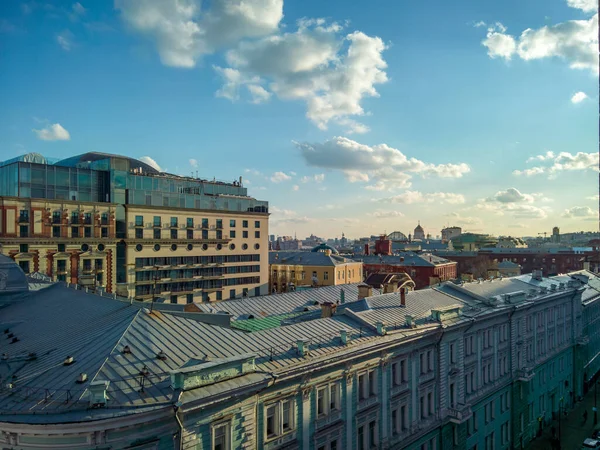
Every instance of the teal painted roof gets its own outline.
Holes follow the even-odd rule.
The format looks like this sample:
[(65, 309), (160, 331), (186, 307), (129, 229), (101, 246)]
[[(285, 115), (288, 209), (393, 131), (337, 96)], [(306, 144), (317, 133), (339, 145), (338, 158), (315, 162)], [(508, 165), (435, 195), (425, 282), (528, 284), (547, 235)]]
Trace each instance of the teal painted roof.
[(249, 318), (245, 320), (236, 320), (231, 322), (231, 328), (237, 329), (242, 331), (251, 332), (280, 327), (283, 321), (290, 319), (296, 318), (308, 313), (306, 312), (296, 312), (294, 313), (289, 313), (271, 316), (267, 317)]

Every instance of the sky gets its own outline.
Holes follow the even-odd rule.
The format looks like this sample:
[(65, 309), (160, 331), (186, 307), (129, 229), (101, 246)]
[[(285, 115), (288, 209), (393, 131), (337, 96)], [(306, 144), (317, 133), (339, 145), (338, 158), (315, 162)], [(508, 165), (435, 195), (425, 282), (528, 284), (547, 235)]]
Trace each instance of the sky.
[(435, 238), (444, 226), (460, 226), (466, 231), (518, 236), (535, 236), (559, 225), (561, 232), (598, 231), (598, 0), (473, 0), (449, 1), (345, 0), (214, 0), (16, 1), (0, 1), (0, 161), (32, 151), (57, 159), (91, 151), (121, 154), (143, 160), (171, 173), (232, 181), (241, 175), (250, 195), (270, 202), (270, 232), (277, 235), (356, 237), (399, 231), (411, 233), (418, 222)]

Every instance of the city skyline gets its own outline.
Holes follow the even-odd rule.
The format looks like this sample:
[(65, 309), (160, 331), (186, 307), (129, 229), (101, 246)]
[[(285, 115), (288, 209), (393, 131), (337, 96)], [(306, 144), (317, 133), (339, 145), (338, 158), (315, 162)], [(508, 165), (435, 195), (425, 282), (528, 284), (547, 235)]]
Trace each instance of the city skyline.
[(270, 201), (270, 234), (307, 236), (318, 229), (319, 235), (356, 237), (395, 231), (412, 232), (418, 221), (435, 237), (445, 225), (459, 225), (466, 231), (523, 236), (560, 228), (562, 233), (598, 228), (597, 84), (598, 72), (596, 0), (532, 1), (524, 9), (517, 0), (486, 6), (470, 0), (459, 10), (443, 2), (403, 6), (390, 2), (371, 6), (338, 2), (247, 1), (245, 11), (219, 1), (204, 11), (194, 2), (117, 0), (113, 5), (90, 2), (15, 2), (0, 9), (1, 60), (7, 68), (0, 75), (3, 100), (0, 110), (0, 161), (28, 151), (59, 158), (89, 151), (125, 154), (177, 174), (197, 173), (203, 178), (236, 179), (241, 175), (250, 195)]

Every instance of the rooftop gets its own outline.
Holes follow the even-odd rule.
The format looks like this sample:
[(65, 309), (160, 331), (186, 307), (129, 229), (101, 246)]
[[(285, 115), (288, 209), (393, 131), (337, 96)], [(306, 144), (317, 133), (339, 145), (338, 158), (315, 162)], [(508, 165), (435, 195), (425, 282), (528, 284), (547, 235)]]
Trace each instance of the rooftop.
[(394, 255), (371, 255), (359, 257), (355, 259), (361, 261), (365, 264), (380, 264), (404, 266), (427, 267), (432, 267), (444, 264), (454, 264), (456, 263), (439, 256), (427, 253), (418, 254), (413, 252), (402, 252)]
[(297, 252), (283, 251), (271, 251), (269, 254), (269, 264), (297, 265), (302, 266), (336, 266), (349, 263), (353, 263), (356, 262), (333, 253), (329, 254), (322, 251), (313, 251), (309, 252), (301, 251)]

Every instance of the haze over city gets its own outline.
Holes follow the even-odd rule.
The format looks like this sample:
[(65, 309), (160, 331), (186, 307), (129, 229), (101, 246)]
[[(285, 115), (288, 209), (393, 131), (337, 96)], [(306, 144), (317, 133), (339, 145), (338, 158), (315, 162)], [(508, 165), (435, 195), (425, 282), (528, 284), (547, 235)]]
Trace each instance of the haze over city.
[(286, 2), (275, 0), (248, 2), (246, 9), (190, 2), (117, 0), (113, 2), (3, 2), (0, 12), (2, 60), (0, 108), (0, 160), (32, 151), (57, 159), (92, 150), (136, 157), (171, 173), (231, 180), (241, 177), (250, 194), (270, 201), (270, 224), (273, 234), (323, 235), (355, 237), (398, 230), (408, 233), (419, 220), (429, 234), (437, 235), (444, 225), (459, 225), (466, 230), (511, 235), (536, 235), (558, 225), (563, 232), (598, 229), (597, 85), (598, 69), (596, 1), (590, 0), (551, 0), (486, 2), (464, 1), (459, 9), (451, 2), (381, 2), (314, 1)]

